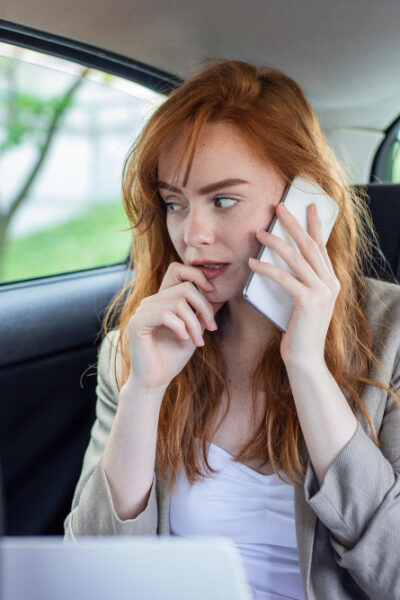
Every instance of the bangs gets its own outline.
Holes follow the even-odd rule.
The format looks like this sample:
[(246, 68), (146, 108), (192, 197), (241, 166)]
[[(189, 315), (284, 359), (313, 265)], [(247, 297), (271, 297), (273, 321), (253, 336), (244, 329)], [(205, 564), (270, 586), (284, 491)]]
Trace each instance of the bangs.
[(198, 112), (194, 119), (186, 121), (183, 128), (182, 134), (184, 136), (189, 127), (192, 127), (191, 131), (187, 137), (187, 139), (177, 164), (177, 168), (174, 175), (177, 180), (186, 155), (189, 154), (189, 156), (183, 182), (183, 187), (186, 187), (190, 174), (194, 158), (194, 156), (198, 140), (203, 127), (206, 123), (212, 121), (211, 117), (214, 110), (213, 106), (209, 107), (202, 107), (202, 110)]

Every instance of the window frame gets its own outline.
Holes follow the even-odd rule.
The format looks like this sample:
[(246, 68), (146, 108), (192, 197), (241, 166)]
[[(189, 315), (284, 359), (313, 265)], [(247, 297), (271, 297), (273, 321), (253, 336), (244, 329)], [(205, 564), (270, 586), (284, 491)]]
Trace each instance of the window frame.
[(370, 177), (370, 183), (391, 183), (397, 185), (392, 181), (387, 178), (387, 156), (390, 148), (397, 136), (397, 133), (400, 127), (400, 114), (388, 127), (384, 132), (384, 137), (377, 150), (373, 159)]
[(181, 79), (169, 73), (141, 62), (128, 58), (122, 55), (81, 42), (7, 21), (0, 19), (0, 41), (12, 44), (78, 63), (85, 66), (101, 70), (107, 73), (128, 79), (137, 83), (143, 85), (156, 92), (167, 95), (176, 87), (182, 83)]

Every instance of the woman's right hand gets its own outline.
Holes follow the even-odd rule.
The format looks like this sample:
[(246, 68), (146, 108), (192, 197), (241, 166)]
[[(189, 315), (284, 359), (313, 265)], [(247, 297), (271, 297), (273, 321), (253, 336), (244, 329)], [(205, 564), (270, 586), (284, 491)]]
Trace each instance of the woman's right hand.
[(215, 289), (200, 269), (196, 267), (173, 262), (168, 267), (158, 293), (143, 299), (129, 322), (128, 330), (131, 368), (129, 376), (137, 387), (145, 389), (166, 388), (172, 380), (187, 364), (197, 346), (203, 345), (201, 339), (206, 325), (210, 331), (216, 330), (213, 324), (214, 316), (224, 303), (212, 303), (204, 296)]

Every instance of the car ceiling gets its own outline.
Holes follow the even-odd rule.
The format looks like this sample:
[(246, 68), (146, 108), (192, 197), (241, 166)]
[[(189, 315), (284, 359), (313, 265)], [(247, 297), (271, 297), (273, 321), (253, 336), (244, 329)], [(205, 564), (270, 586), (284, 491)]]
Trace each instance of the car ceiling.
[(58, 0), (1, 0), (0, 18), (103, 48), (124, 55), (182, 78), (189, 76), (199, 62), (209, 57), (241, 59), (257, 65), (270, 65), (283, 70), (302, 86), (316, 111), (325, 129), (340, 128), (360, 129), (372, 133), (385, 130), (400, 113), (400, 0), (375, 1), (371, 0), (229, 0), (196, 1), (186, 0), (72, 0), (63, 3)]

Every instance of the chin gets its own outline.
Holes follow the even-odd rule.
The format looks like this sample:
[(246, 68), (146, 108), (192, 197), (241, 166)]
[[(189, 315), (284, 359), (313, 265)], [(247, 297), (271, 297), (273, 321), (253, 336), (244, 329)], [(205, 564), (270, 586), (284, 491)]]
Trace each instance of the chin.
[(207, 297), (210, 301), (215, 302), (227, 302), (231, 300), (236, 297), (242, 296), (243, 287), (234, 288), (233, 290), (231, 286), (220, 286), (216, 283), (213, 284), (216, 285), (216, 290), (207, 293)]

